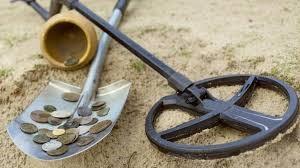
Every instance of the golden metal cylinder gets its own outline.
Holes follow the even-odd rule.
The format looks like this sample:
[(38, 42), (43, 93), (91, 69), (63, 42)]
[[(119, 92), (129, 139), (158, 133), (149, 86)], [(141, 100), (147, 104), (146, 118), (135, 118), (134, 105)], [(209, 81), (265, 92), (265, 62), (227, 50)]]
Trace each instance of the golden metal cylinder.
[[(54, 66), (61, 69), (70, 70), (74, 70), (82, 67), (90, 62), (95, 55), (97, 48), (97, 35), (95, 30), (93, 24), (81, 15), (75, 11), (70, 11), (58, 14), (50, 18), (44, 25), (42, 29), (40, 41), (41, 49), (43, 54), (48, 61)], [(73, 64), (69, 65), (65, 64), (68, 59), (78, 60)]]

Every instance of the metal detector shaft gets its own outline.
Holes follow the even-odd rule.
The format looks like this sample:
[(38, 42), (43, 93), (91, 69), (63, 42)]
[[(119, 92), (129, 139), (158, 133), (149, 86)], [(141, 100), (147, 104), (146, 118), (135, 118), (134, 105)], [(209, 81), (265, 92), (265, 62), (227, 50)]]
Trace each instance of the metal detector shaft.
[[(79, 104), (78, 108), (83, 107), (83, 109), (90, 109), (89, 104), (90, 106), (90, 103), (95, 97), (97, 89), (98, 89), (100, 76), (105, 60), (105, 59), (111, 39), (106, 33), (103, 33), (99, 42), (98, 49), (96, 56), (90, 67), (88, 75), (81, 94), (82, 96), (81, 100)], [(122, 12), (118, 9), (113, 9), (113, 13), (108, 22), (114, 27), (118, 26), (121, 20), (122, 16)], [(88, 116), (92, 114), (91, 110), (80, 110), (79, 109), (78, 114), (82, 116)]]

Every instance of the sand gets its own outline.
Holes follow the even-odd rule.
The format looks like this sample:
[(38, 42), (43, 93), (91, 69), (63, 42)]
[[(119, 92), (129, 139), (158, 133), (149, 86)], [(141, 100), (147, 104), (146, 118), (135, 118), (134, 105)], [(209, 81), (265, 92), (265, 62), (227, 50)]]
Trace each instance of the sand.
[[(187, 167), (259, 168), (290, 167), (300, 167), (300, 128), (292, 129), (285, 136), (279, 135), (275, 140), (261, 148), (229, 158), (213, 160), (191, 160), (167, 155), (160, 152), (150, 144), (146, 136), (144, 130), (145, 117), (149, 109), (160, 97), (175, 92), (167, 86), (167, 82), (153, 70), (141, 62), (119, 44), (113, 41), (104, 69), (101, 82), (102, 86), (121, 79), (132, 81), (132, 86), (127, 103), (121, 116), (111, 135), (106, 138), (96, 146), (86, 152), (62, 161), (48, 162), (39, 161), (29, 157), (16, 148), (6, 133), (6, 125), (22, 111), (39, 93), (49, 81), (55, 79), (81, 86), (87, 73), (87, 68), (71, 72), (67, 72), (51, 68), (41, 55), (38, 36), (41, 26), (44, 22), (34, 11), (21, 3), (11, 4), (6, 1), (0, 1), (0, 91), (0, 157), (1, 167), (9, 168), (14, 167), (42, 168), (61, 167), (79, 168), (86, 167), (160, 167), (164, 168)], [(194, 80), (198, 80), (219, 75), (244, 73), (273, 75), (290, 83), (300, 92), (300, 7), (299, 0), (275, 1), (245, 1), (235, 0), (223, 1), (183, 0), (161, 1), (157, 0), (147, 1), (133, 0), (129, 7), (120, 29), (171, 66)], [(262, 89), (258, 89), (247, 107), (272, 115), (282, 115), (286, 107), (286, 100), (279, 94)], [(182, 140), (181, 143), (208, 144), (218, 144), (242, 138), (245, 134), (227, 127), (217, 127)], [(188, 114), (178, 111), (165, 113), (160, 117), (156, 126), (160, 131), (193, 118)], [(95, 0), (83, 0), (89, 7), (105, 18), (109, 16), (115, 1)], [(211, 89), (213, 94), (223, 99), (230, 97), (239, 87), (235, 86)], [(42, 0), (44, 5), (49, 1)]]

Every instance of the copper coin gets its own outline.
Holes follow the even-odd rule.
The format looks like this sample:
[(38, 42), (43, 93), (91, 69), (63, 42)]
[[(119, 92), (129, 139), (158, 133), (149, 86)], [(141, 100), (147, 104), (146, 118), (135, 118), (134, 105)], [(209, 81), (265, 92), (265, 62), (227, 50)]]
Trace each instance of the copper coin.
[(50, 138), (48, 137), (44, 134), (37, 134), (39, 135), (35, 135), (33, 138), (33, 141), (39, 144), (43, 144), (50, 141)]
[(89, 130), (90, 133), (95, 134), (96, 134), (104, 130), (109, 127), (112, 123), (112, 121), (110, 120), (106, 120), (99, 122), (92, 126)]
[(57, 109), (55, 106), (51, 105), (46, 105), (43, 107), (45, 111), (50, 112), (56, 111)]
[(80, 94), (72, 92), (65, 92), (62, 97), (64, 100), (72, 102), (77, 102), (79, 100), (80, 96)]
[(80, 137), (79, 137), (76, 143), (78, 146), (85, 146), (89, 144), (94, 141), (95, 138), (92, 136), (82, 136)]
[(20, 127), (21, 131), (28, 134), (32, 134), (37, 132), (38, 130), (38, 129), (34, 124), (28, 123), (22, 123)]
[(75, 138), (76, 138), (76, 135), (72, 133), (67, 133), (65, 134), (64, 134), (58, 137), (57, 140), (63, 144), (65, 145), (73, 143)]
[(58, 156), (63, 154), (67, 152), (68, 151), (68, 147), (69, 146), (63, 145), (57, 149), (49, 151), (47, 151), (47, 154), (51, 156)]
[(84, 124), (88, 126), (93, 125), (98, 122), (98, 119), (97, 118), (93, 118), (92, 121), (86, 124)]
[(106, 107), (96, 112), (99, 117), (101, 117), (105, 116), (109, 113), (110, 109), (109, 107)]
[(47, 123), (48, 121), (48, 117), (50, 117), (50, 114), (47, 112), (39, 110), (34, 110), (36, 111), (31, 112), (30, 116), (32, 120), (37, 122), (40, 123)]
[(64, 65), (67, 66), (73, 66), (77, 64), (78, 64), (79, 60), (79, 58), (75, 57), (69, 57), (64, 61)]

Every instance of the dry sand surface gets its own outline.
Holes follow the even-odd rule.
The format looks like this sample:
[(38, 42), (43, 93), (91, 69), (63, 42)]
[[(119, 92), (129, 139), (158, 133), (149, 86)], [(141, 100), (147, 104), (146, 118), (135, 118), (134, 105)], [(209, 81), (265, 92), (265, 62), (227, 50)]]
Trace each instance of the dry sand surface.
[[(5, 126), (22, 111), (39, 93), (48, 82), (53, 79), (60, 80), (77, 85), (82, 85), (87, 73), (87, 68), (73, 72), (67, 72), (51, 68), (43, 58), (40, 52), (38, 35), (41, 27), (44, 22), (33, 10), (21, 3), (9, 4), (7, 0), (1, 0), (0, 5), (0, 108), (0, 167), (7, 168), (12, 167), (45, 168), (68, 167), (72, 168), (95, 167), (164, 167), (205, 167), (244, 168), (300, 167), (300, 144), (298, 140), (300, 136), (300, 129), (296, 128), (290, 134), (283, 136), (259, 149), (229, 158), (213, 160), (192, 160), (165, 155), (152, 146), (145, 135), (144, 128), (145, 117), (149, 109), (161, 96), (173, 93), (166, 81), (153, 70), (141, 62), (119, 44), (113, 42), (105, 65), (101, 83), (103, 85), (122, 79), (130, 80), (133, 85), (126, 105), (120, 118), (111, 135), (96, 146), (86, 152), (62, 161), (48, 162), (39, 161), (29, 157), (16, 148), (8, 136)], [(245, 73), (272, 75), (289, 82), (299, 91), (300, 85), (300, 1), (296, 0), (277, 1), (269, 0), (230, 0), (226, 1), (220, 0), (209, 1), (199, 0), (132, 0), (120, 29), (143, 46), (156, 54), (161, 59), (193, 80), (198, 80), (219, 75)], [(279, 94), (262, 89), (258, 89), (247, 107), (273, 115), (281, 115), (286, 107), (286, 99)], [(245, 134), (226, 127), (219, 127), (203, 132), (181, 141), (181, 143), (208, 144), (222, 143), (242, 138)], [(156, 126), (158, 130), (163, 130), (193, 118), (185, 113), (167, 111), (160, 117)], [(115, 1), (99, 0), (82, 0), (92, 9), (105, 18), (109, 16)], [(226, 99), (240, 87), (234, 86), (211, 89), (215, 96)], [(49, 0), (42, 0), (43, 4), (47, 4)]]

